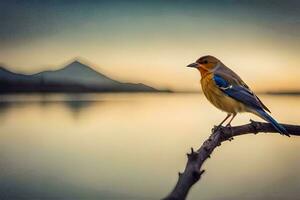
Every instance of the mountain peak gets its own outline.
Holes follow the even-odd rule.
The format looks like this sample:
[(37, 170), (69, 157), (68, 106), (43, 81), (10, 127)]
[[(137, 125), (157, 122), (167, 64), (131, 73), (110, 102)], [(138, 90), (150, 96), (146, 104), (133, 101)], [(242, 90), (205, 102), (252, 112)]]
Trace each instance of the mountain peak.
[(71, 62), (60, 69), (52, 71), (47, 71), (41, 72), (37, 75), (43, 76), (44, 80), (52, 80), (69, 82), (76, 83), (96, 84), (117, 84), (118, 82), (93, 69), (93, 68), (86, 64), (76, 59)]
[(84, 65), (79, 59), (75, 59), (68, 65), (73, 64), (77, 64)]
[(90, 68), (88, 65), (84, 64), (80, 61), (79, 60), (75, 60), (70, 63), (66, 65), (66, 69), (67, 67), (71, 67), (74, 68), (72, 67), (79, 68)]
[(76, 73), (74, 74), (78, 73), (84, 75), (81, 73), (92, 73), (104, 76), (104, 75), (99, 72), (95, 71), (93, 68), (86, 64), (82, 64), (84, 63), (78, 60), (75, 60), (70, 63), (66, 65), (64, 66), (66, 67), (64, 67), (59, 70), (56, 71), (68, 71), (70, 73)]

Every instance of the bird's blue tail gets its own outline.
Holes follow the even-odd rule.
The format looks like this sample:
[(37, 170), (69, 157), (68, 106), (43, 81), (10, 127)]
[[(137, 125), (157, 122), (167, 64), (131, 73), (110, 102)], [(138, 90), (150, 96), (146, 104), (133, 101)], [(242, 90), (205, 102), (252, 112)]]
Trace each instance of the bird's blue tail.
[(257, 110), (256, 110), (260, 117), (261, 117), (267, 121), (267, 122), (271, 123), (276, 130), (280, 133), (289, 137), (290, 137), (290, 136), (285, 128), (281, 125), (267, 113), (263, 110), (259, 110), (261, 109)]

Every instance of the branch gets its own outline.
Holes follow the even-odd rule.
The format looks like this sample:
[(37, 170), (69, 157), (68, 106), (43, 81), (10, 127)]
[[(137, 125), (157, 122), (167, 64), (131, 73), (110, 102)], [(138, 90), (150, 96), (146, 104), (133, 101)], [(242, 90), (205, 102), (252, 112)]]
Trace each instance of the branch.
[[(201, 168), (206, 159), (209, 158), (213, 151), (216, 147), (221, 145), (221, 143), (228, 140), (229, 141), (233, 139), (233, 137), (252, 133), (256, 134), (260, 132), (270, 133), (274, 133), (279, 134), (270, 123), (256, 122), (251, 120), (250, 119), (251, 123), (244, 125), (232, 127), (222, 127), (218, 130), (212, 133), (208, 139), (204, 142), (200, 148), (196, 151), (191, 147), (191, 152), (187, 154), (188, 160), (184, 172), (179, 174), (178, 180), (173, 190), (164, 200), (184, 200), (187, 196), (190, 189), (196, 182), (198, 182), (204, 172)], [(300, 126), (294, 125), (290, 125), (282, 124), (286, 129), (290, 135), (300, 136)]]

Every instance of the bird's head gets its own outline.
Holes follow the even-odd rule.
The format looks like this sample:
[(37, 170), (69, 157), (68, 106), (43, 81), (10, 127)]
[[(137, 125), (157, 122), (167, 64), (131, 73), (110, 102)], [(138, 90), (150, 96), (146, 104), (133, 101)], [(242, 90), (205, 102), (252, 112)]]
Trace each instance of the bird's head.
[(188, 67), (190, 67), (198, 69), (201, 73), (201, 75), (203, 75), (209, 72), (212, 72), (217, 67), (220, 62), (221, 61), (216, 58), (212, 56), (209, 55), (201, 57), (194, 63), (192, 63), (187, 66)]

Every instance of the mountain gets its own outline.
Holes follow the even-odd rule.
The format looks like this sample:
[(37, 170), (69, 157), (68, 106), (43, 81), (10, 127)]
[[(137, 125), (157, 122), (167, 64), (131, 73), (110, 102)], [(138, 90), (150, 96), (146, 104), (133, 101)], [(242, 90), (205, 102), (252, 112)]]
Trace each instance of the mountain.
[(120, 84), (120, 82), (115, 81), (100, 73), (94, 70), (88, 66), (83, 64), (78, 61), (75, 61), (60, 70), (52, 71), (46, 71), (33, 75), (33, 77), (37, 78), (42, 79), (46, 82), (55, 82), (76, 83), (80, 83), (86, 85), (95, 85), (108, 86), (114, 84)]
[(43, 71), (39, 73), (35, 74), (29, 75), (20, 74), (12, 72), (0, 66), (0, 93), (23, 92), (158, 92), (161, 90), (157, 90), (149, 86), (139, 83), (140, 84), (130, 83), (125, 83), (114, 80), (103, 74), (96, 71), (90, 67), (78, 61), (75, 61), (58, 70), (50, 71)]

